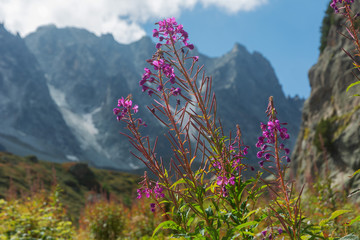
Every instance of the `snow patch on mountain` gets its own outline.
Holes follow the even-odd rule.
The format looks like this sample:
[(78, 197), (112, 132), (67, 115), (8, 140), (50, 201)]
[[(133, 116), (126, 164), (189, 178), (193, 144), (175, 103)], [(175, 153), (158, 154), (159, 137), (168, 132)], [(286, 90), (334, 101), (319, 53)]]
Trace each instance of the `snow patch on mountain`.
[(99, 152), (103, 152), (101, 147), (96, 140), (96, 135), (100, 132), (95, 126), (93, 119), (93, 115), (100, 111), (100, 106), (91, 112), (84, 114), (79, 114), (71, 111), (69, 106), (66, 100), (64, 93), (50, 84), (48, 84), (49, 91), (52, 98), (57, 105), (67, 125), (76, 133), (75, 135), (81, 144), (81, 148), (84, 149), (93, 148)]

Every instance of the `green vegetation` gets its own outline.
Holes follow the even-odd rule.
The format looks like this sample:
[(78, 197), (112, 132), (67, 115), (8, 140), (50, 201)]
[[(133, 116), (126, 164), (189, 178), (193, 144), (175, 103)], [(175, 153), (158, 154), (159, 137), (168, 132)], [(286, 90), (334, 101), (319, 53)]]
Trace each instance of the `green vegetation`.
[[(21, 157), (8, 153), (0, 152), (0, 240), (11, 239), (78, 239), (82, 240), (97, 239), (115, 240), (120, 239), (150, 239), (155, 228), (161, 222), (162, 216), (149, 210), (150, 201), (146, 199), (136, 199), (135, 190), (139, 181), (139, 177), (135, 175), (113, 171), (90, 168), (85, 164), (72, 162), (62, 164), (40, 161), (35, 156)], [(167, 239), (162, 234), (153, 239)]]
[(106, 240), (113, 239), (117, 239), (123, 236), (125, 225), (126, 210), (122, 204), (115, 201), (107, 201), (105, 198), (100, 200), (94, 201), (86, 205), (81, 221), (82, 236), (88, 239)]
[[(137, 176), (110, 171), (87, 168), (81, 164), (76, 167), (75, 163), (60, 164), (38, 161), (36, 157), (31, 156), (25, 158), (6, 153), (0, 153), (0, 186), (3, 197), (0, 201), (0, 239), (77, 239), (81, 240), (98, 239), (116, 240), (121, 239), (168, 239), (166, 230), (161, 230), (152, 238), (153, 231), (166, 217), (156, 210), (154, 214), (150, 210), (151, 200), (146, 198), (136, 199), (133, 193), (137, 180)], [(307, 217), (303, 219), (305, 226), (303, 236), (313, 236), (307, 239), (338, 239), (350, 232), (360, 232), (360, 207), (347, 198), (346, 193), (337, 189), (332, 183), (332, 179), (328, 175), (327, 179), (315, 178), (306, 184), (307, 188), (302, 194), (302, 215)], [(82, 176), (74, 177), (72, 171), (78, 168), (85, 172), (86, 168), (92, 172), (82, 175), (96, 186), (105, 186), (106, 191), (101, 192), (91, 191), (91, 185), (84, 186), (78, 178)], [(267, 193), (259, 201), (256, 208), (252, 213), (255, 218), (260, 218), (269, 211)], [(268, 229), (269, 222), (263, 221), (259, 223), (258, 229)], [(326, 132), (330, 120), (324, 120), (321, 125)], [(277, 207), (275, 211), (282, 212)], [(195, 217), (194, 222), (200, 221)], [(52, 185), (57, 181), (57, 186)], [(352, 239), (357, 239), (355, 235)]]
[[(324, 149), (330, 153), (333, 151), (333, 143), (344, 131), (348, 127), (351, 122), (351, 118), (356, 112), (360, 110), (360, 105), (357, 105), (350, 111), (340, 116), (334, 116), (330, 118), (320, 120), (315, 129), (315, 135), (313, 143), (316, 147), (318, 151), (323, 151)], [(306, 128), (305, 131), (306, 133)]]
[[(312, 216), (308, 220), (308, 228), (313, 234), (318, 235), (318, 239), (339, 239), (339, 237), (344, 236), (350, 232), (359, 233), (360, 231), (360, 226), (359, 222), (360, 218), (360, 206), (347, 197), (347, 192), (333, 184), (333, 180), (328, 171), (325, 177), (316, 176), (306, 184), (307, 189), (301, 198), (303, 202), (302, 207), (303, 211), (307, 213), (308, 216)], [(352, 235), (347, 235), (349, 236), (340, 239), (359, 239), (358, 236)]]
[(333, 148), (332, 146), (333, 128), (333, 123), (334, 122), (329, 119), (322, 119), (318, 124), (316, 127), (314, 140), (314, 144), (319, 152), (325, 150), (331, 153)]
[(49, 190), (54, 185), (58, 185), (63, 191), (59, 200), (67, 207), (68, 217), (77, 224), (81, 211), (85, 207), (86, 200), (103, 192), (107, 193), (111, 192), (116, 198), (130, 206), (132, 197), (133, 191), (139, 181), (139, 177), (131, 174), (105, 170), (90, 168), (85, 164), (71, 162), (62, 164), (40, 161), (34, 156), (25, 157), (21, 157), (7, 153), (0, 153), (0, 198), (5, 198), (10, 195), (14, 198), (28, 195), (33, 192), (37, 192), (41, 189), (45, 189)]
[(7, 201), (0, 199), (0, 239), (46, 239), (50, 240), (61, 239), (72, 239), (75, 233), (72, 222), (68, 221), (65, 210), (59, 200), (59, 195), (60, 189), (55, 187), (50, 193), (40, 192), (28, 197), (20, 199), (11, 199)]
[(330, 29), (331, 26), (335, 24), (335, 19), (334, 10), (330, 7), (330, 3), (333, 1), (330, 1), (328, 5), (328, 7), (325, 13), (325, 17), (323, 19), (322, 25), (320, 29), (321, 35), (320, 42), (320, 46), (319, 48), (321, 54), (323, 51), (327, 45), (327, 40)]

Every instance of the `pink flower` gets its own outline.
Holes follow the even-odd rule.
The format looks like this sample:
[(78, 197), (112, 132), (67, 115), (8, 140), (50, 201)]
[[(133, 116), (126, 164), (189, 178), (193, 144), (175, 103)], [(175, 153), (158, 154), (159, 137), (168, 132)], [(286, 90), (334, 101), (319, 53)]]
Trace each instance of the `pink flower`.
[(135, 114), (136, 113), (138, 112), (138, 105), (134, 105), (134, 107), (132, 108)]

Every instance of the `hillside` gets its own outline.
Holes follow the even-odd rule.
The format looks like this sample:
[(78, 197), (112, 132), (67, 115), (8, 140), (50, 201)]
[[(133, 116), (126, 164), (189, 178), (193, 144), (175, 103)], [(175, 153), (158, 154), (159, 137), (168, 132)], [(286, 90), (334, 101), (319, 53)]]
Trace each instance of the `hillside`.
[(34, 156), (22, 157), (4, 152), (0, 152), (0, 199), (12, 196), (25, 196), (42, 189), (49, 190), (53, 184), (58, 184), (63, 191), (61, 197), (64, 205), (67, 209), (68, 214), (76, 223), (85, 205), (85, 203), (100, 194), (112, 195), (118, 200), (128, 205), (135, 199), (135, 190), (139, 181), (139, 176), (120, 172), (90, 168), (85, 163), (64, 163), (62, 164), (39, 160)]

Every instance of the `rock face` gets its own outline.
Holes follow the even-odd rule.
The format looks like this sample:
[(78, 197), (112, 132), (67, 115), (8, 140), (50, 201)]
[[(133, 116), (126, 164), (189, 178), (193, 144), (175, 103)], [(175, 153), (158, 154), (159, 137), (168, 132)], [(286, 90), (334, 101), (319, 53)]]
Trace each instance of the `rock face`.
[[(58, 150), (70, 150), (65, 154), (69, 160), (80, 160), (99, 167), (107, 167), (127, 170), (136, 169), (142, 167), (142, 163), (135, 159), (129, 152), (132, 148), (126, 139), (118, 133), (123, 128), (116, 120), (112, 112), (118, 98), (132, 94), (134, 100), (140, 107), (141, 116), (151, 127), (144, 130), (144, 134), (148, 134), (153, 137), (162, 135), (165, 130), (146, 108), (150, 103), (151, 99), (148, 95), (142, 93), (139, 84), (144, 67), (148, 66), (145, 60), (151, 57), (156, 49), (150, 38), (146, 37), (129, 45), (118, 44), (111, 35), (103, 35), (99, 37), (83, 29), (71, 28), (57, 28), (51, 25), (42, 27), (25, 38), (26, 46), (19, 37), (12, 36), (22, 42), (23, 52), (32, 52), (32, 63), (37, 65), (29, 69), (37, 69), (39, 86), (32, 93), (38, 95), (31, 98), (36, 98), (44, 94), (48, 97), (41, 100), (42, 104), (51, 104), (52, 114), (56, 119), (48, 118), (49, 123), (56, 120), (66, 134), (55, 141), (61, 146), (63, 139), (69, 139), (69, 146), (63, 146)], [(207, 75), (213, 75), (213, 87), (217, 95), (219, 115), (226, 130), (234, 129), (237, 123), (242, 129), (245, 143), (252, 148), (248, 159), (257, 165), (255, 144), (257, 136), (261, 134), (259, 123), (266, 121), (265, 111), (267, 106), (267, 100), (270, 95), (274, 96), (275, 102), (281, 121), (289, 123), (289, 130), (294, 140), (297, 135), (303, 99), (285, 97), (281, 87), (269, 62), (259, 53), (249, 53), (242, 45), (236, 44), (230, 52), (219, 58), (209, 58), (199, 53), (195, 49), (195, 54), (200, 56), (201, 63), (205, 65)], [(166, 140), (159, 140), (158, 148), (161, 155), (167, 156), (169, 147), (165, 144)], [(49, 116), (49, 111), (34, 110), (31, 113), (31, 117)], [(47, 133), (55, 132), (43, 122), (43, 131)], [(9, 103), (15, 104), (16, 95), (7, 98)], [(12, 79), (9, 84), (16, 85), (17, 79)], [(43, 140), (50, 137), (44, 135)], [(2, 122), (0, 128), (3, 129)]]
[(296, 98), (289, 98), (285, 97), (280, 84), (270, 63), (258, 52), (249, 53), (244, 46), (236, 43), (232, 50), (220, 58), (215, 60), (208, 71), (209, 75), (213, 76), (214, 85), (214, 90), (217, 94), (219, 109), (219, 114), (225, 127), (234, 129), (235, 124), (239, 124), (245, 137), (246, 143), (250, 145), (253, 150), (253, 154), (259, 150), (254, 147), (258, 137), (262, 134), (259, 127), (260, 121), (263, 122), (267, 121), (265, 112), (268, 102), (269, 96), (274, 96), (274, 100), (280, 121), (288, 123), (287, 127), (291, 135), (290, 142), (290, 147), (295, 144), (298, 127), (300, 124), (300, 120), (297, 116), (303, 105), (303, 100)]
[[(296, 145), (294, 149), (292, 157), (294, 161), (294, 170), (298, 175), (301, 182), (311, 180), (316, 176), (323, 177), (328, 173), (335, 180), (335, 184), (342, 184), (347, 181), (354, 171), (360, 168), (360, 97), (352, 97), (353, 94), (360, 92), (360, 89), (355, 87), (346, 93), (347, 86), (356, 80), (352, 73), (352, 60), (341, 50), (343, 48), (350, 52), (354, 48), (350, 41), (338, 34), (338, 31), (344, 32), (344, 20), (338, 16), (336, 16), (329, 9), (322, 28), (327, 30), (323, 32), (324, 45), (318, 61), (309, 71), (309, 79), (311, 87), (311, 93), (309, 98), (305, 101), (303, 109), (301, 126)], [(353, 184), (354, 178), (346, 185), (349, 189), (357, 186)], [(359, 8), (359, 3), (352, 8), (356, 12)]]
[(78, 144), (75, 137), (66, 124), (55, 103), (50, 96), (44, 75), (35, 57), (28, 49), (24, 40), (7, 32), (2, 24), (0, 30), (0, 117), (1, 121), (0, 128), (0, 142), (7, 151), (19, 152), (26, 155), (34, 153), (48, 159), (55, 161), (66, 158), (65, 155), (80, 155), (80, 152), (74, 146)]

